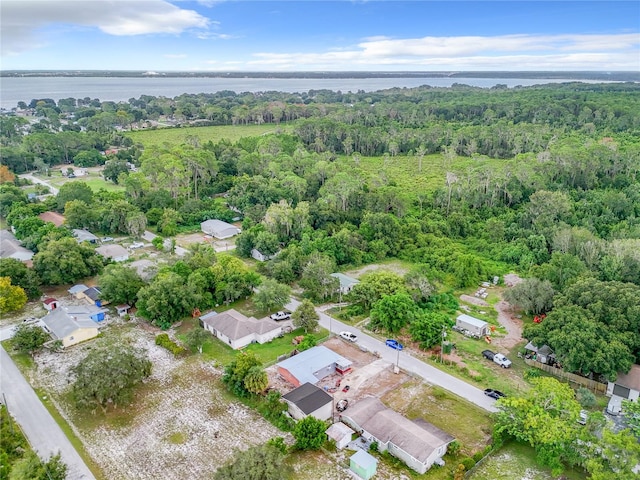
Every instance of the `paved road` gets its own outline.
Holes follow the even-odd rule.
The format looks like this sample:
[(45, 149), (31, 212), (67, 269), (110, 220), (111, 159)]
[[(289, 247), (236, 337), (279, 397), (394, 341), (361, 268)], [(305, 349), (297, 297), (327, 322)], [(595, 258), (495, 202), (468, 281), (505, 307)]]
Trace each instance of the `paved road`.
[[(358, 337), (357, 344), (364, 346), (370, 351), (378, 351), (383, 359), (393, 364), (397, 362), (400, 368), (405, 371), (410, 372), (422, 378), (430, 384), (439, 386), (473, 403), (490, 412), (498, 411), (494, 405), (495, 401), (484, 395), (482, 390), (421, 361), (403, 350), (399, 352), (386, 346), (383, 342), (366, 334), (354, 327), (343, 323), (318, 310), (320, 317), (319, 324), (334, 333), (342, 331), (349, 331), (355, 333)], [(293, 298), (286, 308), (292, 311), (301, 303)]]
[[(61, 429), (46, 409), (5, 350), (0, 345), (0, 393), (4, 395), (10, 412), (22, 428), (34, 450), (43, 458), (47, 458), (52, 454), (60, 452), (62, 460), (68, 465), (68, 480), (96, 480), (93, 475)], [(0, 330), (0, 340), (10, 338), (12, 327)]]
[(49, 187), (50, 191), (53, 195), (57, 195), (59, 191), (60, 190), (55, 187), (54, 187), (45, 181), (40, 179), (39, 179), (31, 174), (24, 174), (19, 176), (22, 178), (27, 179), (31, 181), (36, 184), (40, 184)]

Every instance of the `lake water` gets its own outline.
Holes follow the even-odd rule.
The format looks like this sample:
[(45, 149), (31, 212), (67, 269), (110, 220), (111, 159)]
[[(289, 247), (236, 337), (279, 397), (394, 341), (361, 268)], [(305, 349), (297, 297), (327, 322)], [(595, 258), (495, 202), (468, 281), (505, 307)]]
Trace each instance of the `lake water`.
[[(20, 100), (28, 103), (35, 98), (51, 98), (57, 101), (62, 98), (97, 98), (103, 101), (125, 101), (145, 95), (173, 97), (183, 94), (213, 93), (225, 90), (237, 92), (279, 91), (293, 93), (324, 89), (343, 92), (374, 91), (398, 87), (410, 88), (425, 85), (436, 87), (449, 87), (455, 83), (487, 88), (503, 83), (509, 87), (576, 81), (565, 79), (470, 78), (371, 78), (351, 79), (347, 78), (309, 79), (293, 78), (287, 79), (265, 78), (185, 78), (181, 77), (165, 78), (152, 77), (140, 78), (105, 77), (1, 77), (0, 82), (0, 107), (7, 109), (15, 108)], [(580, 80), (589, 83), (598, 83), (594, 81)]]

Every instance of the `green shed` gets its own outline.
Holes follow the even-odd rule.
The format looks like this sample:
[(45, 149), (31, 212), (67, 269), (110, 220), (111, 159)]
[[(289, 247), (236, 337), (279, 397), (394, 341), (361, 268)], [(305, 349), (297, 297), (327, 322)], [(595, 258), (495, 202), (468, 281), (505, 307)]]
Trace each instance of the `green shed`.
[(374, 476), (377, 469), (377, 459), (363, 450), (358, 450), (354, 455), (350, 457), (350, 470), (355, 473), (361, 478), (365, 480), (368, 480)]

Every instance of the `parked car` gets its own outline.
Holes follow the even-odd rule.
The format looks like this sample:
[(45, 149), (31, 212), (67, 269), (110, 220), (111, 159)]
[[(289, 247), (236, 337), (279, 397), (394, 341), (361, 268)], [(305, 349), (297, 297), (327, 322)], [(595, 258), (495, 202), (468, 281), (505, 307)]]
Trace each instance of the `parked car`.
[(291, 312), (285, 311), (279, 311), (269, 316), (271, 319), (276, 321), (280, 321), (287, 320), (291, 318)]
[(503, 355), (499, 353), (496, 353), (490, 350), (485, 350), (481, 353), (486, 359), (491, 360), (497, 364), (504, 368), (509, 368), (512, 362)]
[(342, 392), (348, 392), (350, 390), (350, 386), (349, 385), (345, 385), (347, 386), (343, 387)]
[(385, 342), (387, 346), (397, 350), (401, 350), (403, 349), (403, 345), (400, 344), (397, 340), (391, 339), (387, 339)]
[(490, 350), (484, 350), (483, 352), (482, 350), (482, 354), (486, 359), (490, 360), (493, 360), (495, 353)]
[(144, 247), (144, 243), (140, 242), (135, 242), (131, 244), (130, 248), (133, 249), (137, 249), (142, 248)]
[(356, 335), (353, 333), (345, 331), (343, 331), (339, 333), (339, 335), (340, 337), (348, 341), (355, 342), (357, 341), (357, 335)]
[(101, 242), (105, 243), (107, 242), (111, 242), (115, 239), (112, 237), (103, 237), (101, 240)]
[(346, 399), (342, 399), (338, 401), (336, 405), (336, 409), (338, 412), (342, 412), (346, 410), (348, 406), (348, 400)]
[(497, 400), (497, 399), (501, 398), (506, 397), (506, 395), (500, 391), (493, 389), (488, 388), (484, 390), (484, 394), (488, 396)]

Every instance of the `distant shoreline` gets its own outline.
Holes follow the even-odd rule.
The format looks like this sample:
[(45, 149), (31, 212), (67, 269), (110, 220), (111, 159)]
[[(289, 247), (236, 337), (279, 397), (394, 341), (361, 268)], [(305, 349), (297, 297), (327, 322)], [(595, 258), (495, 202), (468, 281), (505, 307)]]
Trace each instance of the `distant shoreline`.
[(378, 71), (364, 72), (339, 71), (333, 72), (314, 71), (302, 72), (187, 72), (175, 71), (159, 72), (143, 71), (91, 70), (8, 70), (0, 72), (0, 77), (105, 77), (128, 78), (252, 78), (294, 79), (386, 78), (509, 78), (536, 79), (555, 79), (594, 80), (626, 82), (640, 82), (640, 72), (632, 71), (596, 72), (592, 71), (462, 71), (419, 72), (415, 71), (395, 72), (382, 72)]

